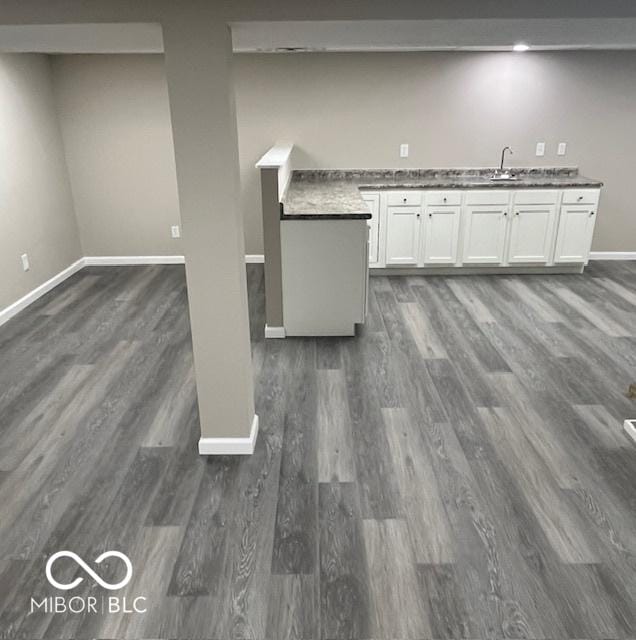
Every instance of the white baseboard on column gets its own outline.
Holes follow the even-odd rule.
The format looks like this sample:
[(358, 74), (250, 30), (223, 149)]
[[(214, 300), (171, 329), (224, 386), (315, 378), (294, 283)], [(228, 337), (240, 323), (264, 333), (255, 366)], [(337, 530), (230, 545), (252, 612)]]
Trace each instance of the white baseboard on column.
[(245, 259), (246, 263), (264, 263), (264, 255), (262, 254), (246, 254)]
[(636, 442), (636, 419), (631, 420), (624, 420), (624, 429), (629, 436)]
[(265, 327), (265, 338), (285, 338), (286, 336), (285, 327), (276, 327), (278, 326), (271, 327), (266, 324)]
[(590, 252), (590, 260), (636, 260), (636, 251), (632, 251), (628, 252)]
[(4, 324), (11, 318), (64, 281), (83, 267), (85, 263), (84, 258), (80, 258), (68, 267), (37, 287), (15, 302), (0, 311), (0, 325)]
[(229, 437), (209, 438), (201, 437), (199, 441), (198, 447), (200, 455), (251, 455), (254, 450), (257, 438), (259, 423), (258, 416), (254, 414), (250, 435), (247, 437)]

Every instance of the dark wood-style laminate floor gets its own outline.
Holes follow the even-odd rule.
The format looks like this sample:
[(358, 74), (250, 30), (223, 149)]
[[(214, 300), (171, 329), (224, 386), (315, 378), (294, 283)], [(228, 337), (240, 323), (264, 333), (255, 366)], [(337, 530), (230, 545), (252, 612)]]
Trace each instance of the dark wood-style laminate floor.
[[(204, 458), (197, 455), (198, 424), (184, 274), (181, 266), (85, 268), (0, 329), (0, 633), (2, 638), (183, 638), (230, 639), (621, 638), (636, 636), (636, 446), (621, 429), (623, 419), (636, 417), (636, 404), (624, 394), (636, 377), (636, 263), (592, 263), (583, 276), (372, 277), (369, 320), (357, 338), (263, 340), (263, 278), (261, 266), (248, 266), (256, 400), (262, 426), (254, 456)], [(123, 550), (134, 563), (134, 579), (119, 595), (148, 597), (146, 614), (29, 614), (30, 598), (61, 595), (45, 581), (46, 558), (62, 549), (74, 551), (90, 564), (104, 550)], [(70, 560), (58, 561), (56, 579), (86, 578), (70, 595), (109, 595)], [(112, 582), (121, 577), (121, 566), (115, 560), (97, 570)]]

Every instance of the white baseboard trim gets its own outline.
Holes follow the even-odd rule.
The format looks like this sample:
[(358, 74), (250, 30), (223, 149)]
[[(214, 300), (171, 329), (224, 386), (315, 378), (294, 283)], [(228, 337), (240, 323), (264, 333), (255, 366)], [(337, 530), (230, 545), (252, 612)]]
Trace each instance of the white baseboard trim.
[(15, 302), (4, 309), (0, 310), (0, 326), (5, 323), (14, 316), (28, 306), (57, 286), (84, 266), (84, 258), (80, 258), (68, 267), (37, 287)]
[[(167, 255), (165, 256), (86, 256), (79, 259), (68, 267), (37, 287), (15, 302), (0, 311), (0, 327), (18, 313), (85, 266), (116, 266), (162, 264), (181, 264), (185, 262), (184, 256), (176, 255)], [(264, 263), (264, 256), (260, 254), (246, 254), (245, 259), (246, 263)], [(277, 335), (272, 337), (286, 337)]]
[(246, 263), (264, 263), (264, 255), (262, 254), (246, 254), (245, 259)]
[(271, 327), (266, 324), (265, 327), (265, 333), (264, 331), (265, 338), (285, 338), (286, 336), (285, 328), (276, 326)]
[[(137, 265), (160, 264), (181, 264), (185, 263), (185, 259), (183, 255), (165, 255), (161, 256), (88, 256), (84, 258), (86, 266), (116, 266)], [(264, 263), (264, 256), (261, 254), (247, 254), (245, 257), (245, 263)]]
[(590, 252), (590, 260), (636, 260), (636, 251), (632, 251), (628, 252)]
[(259, 423), (258, 416), (254, 414), (250, 435), (247, 437), (229, 437), (209, 438), (201, 437), (199, 441), (198, 447), (200, 455), (251, 455), (254, 451), (255, 446), (258, 433)]
[(636, 442), (636, 419), (632, 420), (624, 420), (624, 429), (629, 436)]
[(86, 266), (117, 266), (138, 265), (161, 264), (183, 264), (185, 261), (184, 256), (174, 255), (166, 255), (164, 256), (87, 256), (83, 259)]

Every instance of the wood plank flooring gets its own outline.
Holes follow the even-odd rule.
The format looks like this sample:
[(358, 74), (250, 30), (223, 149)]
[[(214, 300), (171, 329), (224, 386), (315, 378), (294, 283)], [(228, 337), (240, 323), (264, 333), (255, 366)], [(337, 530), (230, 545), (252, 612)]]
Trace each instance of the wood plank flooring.
[[(263, 340), (264, 300), (262, 266), (247, 265), (257, 410), (262, 426), (254, 456), (201, 458), (196, 449), (199, 431), (184, 270), (179, 266), (85, 268), (0, 328), (0, 638), (175, 638), (281, 640), (423, 640), (429, 638), (636, 638), (636, 445), (622, 432), (623, 419), (636, 417), (636, 402), (625, 395), (629, 383), (636, 381), (636, 262), (593, 262), (582, 276), (486, 276), (371, 278), (369, 319), (356, 338)], [(134, 580), (116, 595), (147, 596), (147, 613), (29, 613), (30, 597), (60, 596), (44, 579), (46, 558), (60, 549), (73, 550), (90, 564), (104, 550), (119, 549), (133, 560)], [(71, 562), (55, 565), (58, 579), (86, 578), (69, 596), (110, 596)], [(116, 562), (98, 569), (104, 579), (121, 577)]]

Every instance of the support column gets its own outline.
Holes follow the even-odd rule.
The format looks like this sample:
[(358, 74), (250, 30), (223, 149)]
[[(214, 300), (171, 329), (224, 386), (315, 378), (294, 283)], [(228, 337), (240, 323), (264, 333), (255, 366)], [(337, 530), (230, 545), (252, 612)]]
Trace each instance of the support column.
[(238, 204), (240, 183), (234, 93), (231, 74), (232, 52), (229, 27), (223, 22), (196, 20), (187, 15), (163, 25), (166, 69), (170, 104), (182, 225), (194, 359), (201, 427), (200, 454), (230, 454), (253, 453), (259, 422), (255, 417), (244, 248), (243, 223)]

